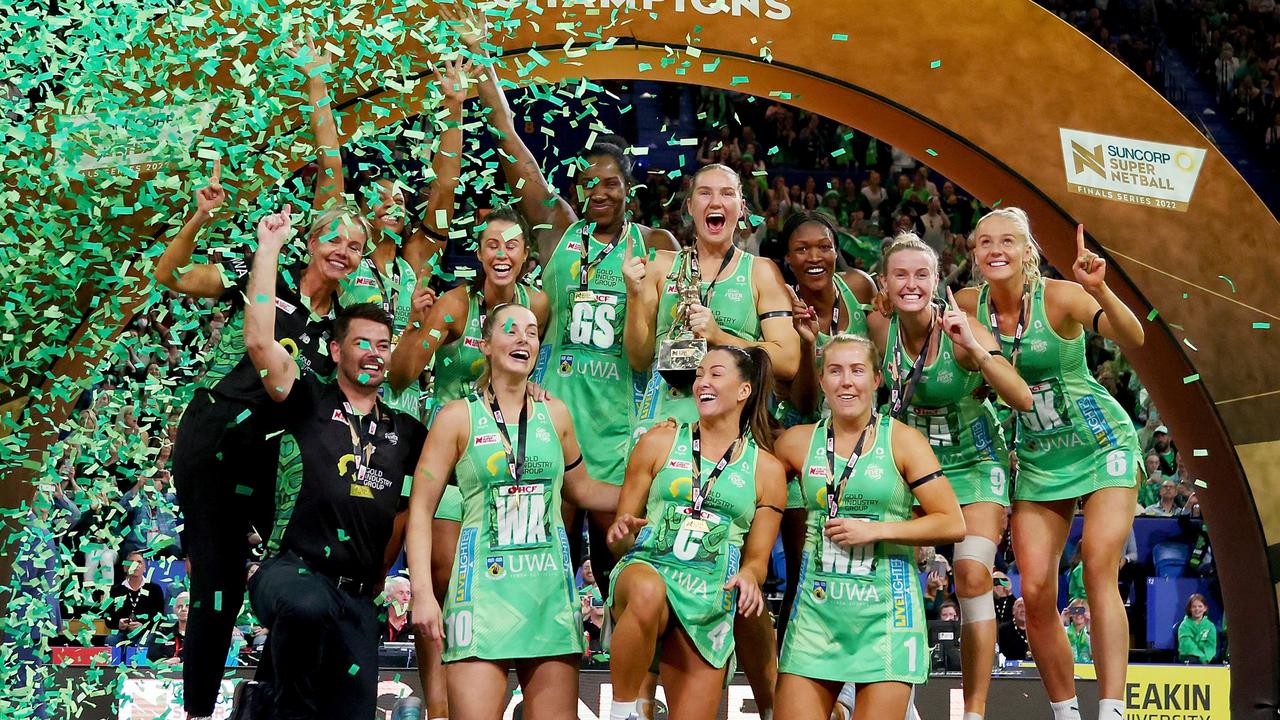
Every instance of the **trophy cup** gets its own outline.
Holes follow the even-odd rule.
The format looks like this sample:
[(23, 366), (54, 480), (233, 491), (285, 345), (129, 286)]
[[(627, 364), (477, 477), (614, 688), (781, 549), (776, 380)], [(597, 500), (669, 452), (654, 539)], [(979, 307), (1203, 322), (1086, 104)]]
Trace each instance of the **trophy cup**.
[(675, 279), (676, 293), (679, 298), (674, 320), (665, 337), (660, 343), (655, 364), (659, 375), (673, 388), (686, 393), (691, 390), (699, 364), (707, 351), (706, 339), (695, 337), (689, 327), (688, 313), (692, 305), (701, 301), (699, 293), (699, 281), (693, 277), (693, 260), (690, 256), (697, 250), (689, 246), (682, 250), (685, 256)]

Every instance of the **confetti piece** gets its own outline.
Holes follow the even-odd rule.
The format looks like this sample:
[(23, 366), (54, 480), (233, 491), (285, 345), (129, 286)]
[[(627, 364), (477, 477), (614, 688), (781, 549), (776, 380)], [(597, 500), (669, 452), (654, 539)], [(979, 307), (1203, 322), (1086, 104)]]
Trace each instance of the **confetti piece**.
[(1228, 283), (1230, 287), (1233, 294), (1236, 293), (1236, 287), (1231, 279), (1227, 276), (1223, 275), (1219, 275), (1218, 277)]
[(408, 497), (411, 493), (413, 481), (413, 475), (407, 475), (403, 478), (401, 493), (402, 497)]
[(930, 64), (930, 69), (936, 69), (942, 66), (942, 62), (939, 58), (938, 60), (933, 60)]
[(1194, 351), (1198, 352), (1198, 348), (1187, 339), (1183, 337), (1183, 343)]
[(340, 542), (345, 542), (350, 539), (344, 529), (338, 527), (337, 532), (337, 536)]
[(926, 148), (926, 153), (932, 157), (936, 157), (939, 155), (936, 151), (931, 148)]
[(1203, 480), (1198, 478), (1193, 481), (1194, 485), (1201, 488), (1207, 488), (1208, 484)]
[(222, 608), (222, 591), (215, 591), (214, 595), (214, 599), (213, 606), (215, 611), (221, 612)]
[(242, 484), (238, 484), (235, 489), (235, 492), (240, 495), (249, 496), (253, 494), (253, 488)]
[(348, 670), (348, 674), (353, 677), (357, 675), (359, 671), (359, 664), (352, 664)]
[[(503, 329), (505, 333), (510, 333), (512, 329), (513, 325), (513, 319), (509, 316), (504, 323)], [(590, 276), (590, 272), (588, 275)]]
[(1206, 457), (1210, 454), (1207, 449), (1195, 448), (1197, 449), (1193, 449), (1193, 457)]
[(847, 34), (841, 33), (834, 33), (832, 36), (832, 40), (837, 41), (848, 41), (849, 38)]
[(1147, 315), (1147, 320), (1150, 321), (1154, 320), (1158, 314), (1158, 310), (1153, 308)]
[(1200, 374), (1193, 374), (1183, 377), (1183, 384), (1189, 384), (1200, 380)]
[(1255, 322), (1251, 325), (1253, 329), (1270, 329), (1271, 327), (1270, 322)]

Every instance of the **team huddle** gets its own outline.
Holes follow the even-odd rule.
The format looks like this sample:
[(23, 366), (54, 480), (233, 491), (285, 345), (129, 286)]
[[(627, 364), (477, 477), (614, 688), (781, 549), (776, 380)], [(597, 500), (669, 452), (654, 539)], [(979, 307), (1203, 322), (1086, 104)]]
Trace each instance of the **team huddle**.
[[(515, 129), (514, 116), (493, 73), (473, 79), (500, 147), (501, 168), (519, 203), (490, 211), (475, 230), (477, 278), (438, 295), (428, 286), (452, 220), (469, 65), (443, 62), (439, 87), (452, 124), (442, 133), (424, 223), (407, 222), (404, 190), (390, 180), (344, 179), (337, 132), (320, 73), (307, 73), (319, 168), (305, 264), (279, 266), (293, 227), (290, 207), (260, 221), (256, 253), (217, 264), (191, 264), (196, 235), (226, 198), (218, 174), (197, 195), (198, 208), (157, 264), (157, 279), (180, 293), (229, 300), (232, 310), (207, 374), (182, 419), (173, 470), (185, 517), (192, 597), (183, 698), (190, 716), (211, 715), (231, 627), (245, 591), (243, 529), (227, 518), (247, 513), (266, 539), (268, 559), (247, 585), (253, 607), (270, 630), (261, 701), (279, 718), (372, 718), (377, 676), (377, 602), (385, 570), (405, 548), (428, 718), (500, 718), (509, 670), (517, 673), (530, 719), (576, 717), (583, 626), (575, 581), (575, 511), (587, 511), (590, 558), (607, 603), (615, 720), (649, 717), (658, 681), (674, 718), (714, 718), (733, 662), (746, 672), (762, 717), (826, 720), (847, 682), (856, 688), (855, 718), (902, 718), (929, 669), (928, 640), (914, 546), (952, 544), (962, 616), (965, 720), (984, 717), (996, 636), (991, 572), (1009, 512), (1028, 616), (1028, 637), (1057, 718), (1078, 718), (1070, 652), (1056, 608), (1058, 563), (1077, 502), (1083, 500), (1085, 579), (1093, 615), (1101, 718), (1122, 705), (1129, 635), (1116, 577), (1142, 470), (1135, 428), (1085, 365), (1086, 328), (1131, 349), (1143, 344), (1142, 325), (1105, 284), (1105, 261), (1088, 251), (1081, 227), (1073, 281), (1043, 279), (1027, 215), (1014, 207), (992, 211), (977, 224), (972, 249), (981, 287), (942, 293), (936, 252), (913, 235), (898, 236), (885, 250), (877, 282), (861, 271), (837, 272), (836, 231), (822, 213), (797, 213), (782, 230), (794, 287), (771, 261), (737, 250), (733, 241), (746, 212), (739, 174), (722, 164), (698, 168), (685, 203), (692, 233), (685, 242), (626, 217), (631, 162), (617, 146), (599, 143), (580, 152), (573, 199), (557, 195)], [(775, 627), (761, 590), (771, 550), (781, 533), (787, 559), (786, 597)], [(296, 50), (310, 69), (331, 60), (310, 45)], [(537, 287), (524, 278), (534, 252), (542, 269)], [(473, 53), (485, 53), (479, 31), (463, 35)]]

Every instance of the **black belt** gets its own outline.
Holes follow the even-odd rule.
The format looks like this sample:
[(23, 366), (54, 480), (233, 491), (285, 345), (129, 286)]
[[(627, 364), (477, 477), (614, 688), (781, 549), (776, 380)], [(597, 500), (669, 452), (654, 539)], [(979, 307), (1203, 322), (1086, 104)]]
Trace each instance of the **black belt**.
[(378, 583), (373, 580), (361, 580), (317, 570), (294, 550), (285, 550), (280, 557), (292, 557), (310, 573), (326, 578), (339, 590), (357, 598), (364, 598), (373, 597)]

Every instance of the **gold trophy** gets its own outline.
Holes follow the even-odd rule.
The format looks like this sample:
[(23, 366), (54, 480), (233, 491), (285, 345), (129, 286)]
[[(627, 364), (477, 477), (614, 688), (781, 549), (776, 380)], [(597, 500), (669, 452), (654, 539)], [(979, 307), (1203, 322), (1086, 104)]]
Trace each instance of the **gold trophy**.
[(696, 375), (696, 371), (707, 350), (707, 341), (703, 338), (695, 337), (689, 327), (689, 311), (693, 304), (701, 302), (699, 291), (699, 280), (692, 275), (695, 262), (691, 256), (696, 250), (692, 247), (686, 247), (681, 252), (685, 255), (675, 278), (676, 292), (679, 297), (675, 318), (665, 337), (659, 344), (656, 362), (657, 372), (670, 386), (683, 392), (690, 391)]

